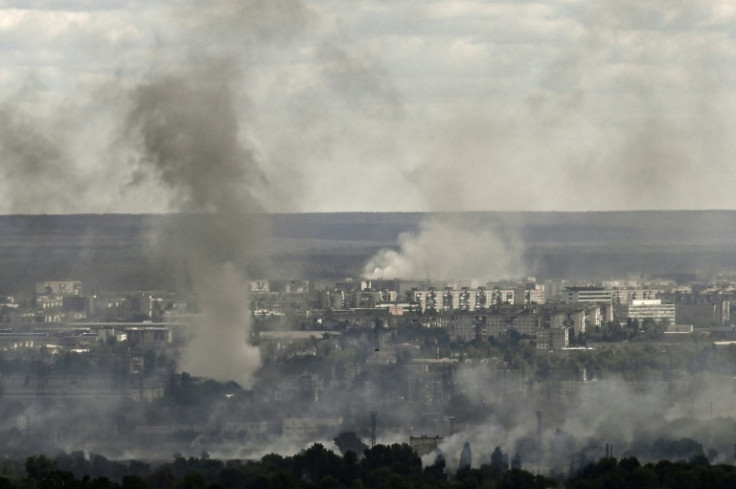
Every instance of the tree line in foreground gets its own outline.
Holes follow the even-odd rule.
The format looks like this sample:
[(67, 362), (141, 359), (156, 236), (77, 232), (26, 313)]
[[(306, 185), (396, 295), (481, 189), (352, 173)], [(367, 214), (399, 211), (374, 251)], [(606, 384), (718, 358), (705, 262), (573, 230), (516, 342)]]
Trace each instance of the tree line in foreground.
[(538, 489), (551, 488), (588, 489), (667, 489), (736, 488), (736, 467), (729, 465), (710, 465), (705, 457), (684, 461), (664, 461), (643, 464), (633, 457), (621, 459), (604, 458), (583, 467), (567, 477), (548, 477), (534, 474), (521, 468), (495, 464), (482, 465), (478, 468), (462, 467), (456, 471), (448, 471), (441, 456), (431, 465), (423, 467), (421, 460), (407, 444), (379, 445), (365, 450), (361, 457), (351, 450), (340, 456), (319, 444), (315, 444), (293, 456), (267, 455), (257, 461), (212, 459), (205, 453), (198, 457), (175, 456), (172, 462), (153, 464), (136, 461), (111, 461), (100, 455), (87, 455), (83, 452), (61, 453), (52, 458), (42, 455), (29, 457), (24, 461), (5, 460), (0, 465), (0, 489), (223, 489), (394, 488), (401, 489), (424, 488), (443, 488)]

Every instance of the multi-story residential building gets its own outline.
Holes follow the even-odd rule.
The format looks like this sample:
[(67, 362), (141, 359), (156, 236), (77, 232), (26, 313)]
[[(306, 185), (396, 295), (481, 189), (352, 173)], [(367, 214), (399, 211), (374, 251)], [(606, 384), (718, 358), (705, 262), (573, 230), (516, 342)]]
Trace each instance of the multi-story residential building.
[(525, 310), (522, 312), (514, 316), (510, 322), (510, 328), (521, 334), (531, 336), (535, 335), (539, 327), (540, 321), (539, 315), (533, 310)]
[(526, 305), (543, 304), (546, 302), (546, 298), (544, 284), (529, 283), (524, 286), (516, 288), (514, 291), (513, 303), (517, 305)]
[(536, 340), (536, 348), (539, 350), (551, 350), (558, 351), (569, 346), (569, 328), (551, 328), (549, 329), (542, 329), (536, 332), (535, 336)]
[(515, 302), (515, 289), (511, 288), (494, 288), (491, 293), (491, 301), (493, 305), (514, 304)]
[(444, 298), (444, 293), (433, 288), (420, 290), (411, 290), (411, 302), (416, 303), (421, 311), (431, 311), (438, 312), (443, 310)]
[(450, 289), (452, 288), (446, 288), (442, 294), (442, 303), (441, 310), (449, 312), (449, 311), (453, 311), (460, 310), (460, 301), (461, 291)]
[(474, 309), (479, 310), (486, 309), (492, 305), (492, 300), (491, 293), (484, 287), (479, 287), (479, 288), (469, 292), (475, 295), (474, 302)]
[(567, 303), (611, 303), (613, 298), (613, 291), (609, 289), (605, 289), (601, 287), (567, 287)]
[(637, 300), (633, 301), (628, 305), (623, 307), (624, 315), (624, 319), (636, 319), (640, 321), (649, 318), (659, 321), (666, 319), (671, 324), (676, 324), (675, 304), (665, 304), (659, 299), (653, 299), (651, 300)]
[(57, 281), (51, 280), (36, 283), (36, 294), (49, 296), (54, 295), (58, 296), (69, 295), (82, 295), (82, 285), (81, 281), (69, 280), (65, 280)]
[(630, 303), (635, 300), (652, 300), (660, 298), (663, 292), (662, 289), (627, 288), (617, 288), (612, 290), (612, 303), (619, 305), (625, 305)]
[(460, 291), (459, 298), (459, 310), (464, 311), (472, 311), (476, 310), (476, 300), (478, 295), (476, 290), (472, 290), (468, 288), (464, 288)]
[(517, 289), (496, 287), (490, 290), (484, 287), (475, 288), (465, 287), (458, 289), (449, 287), (442, 289), (435, 288), (421, 289), (413, 289), (409, 294), (409, 300), (417, 304), (420, 309), (424, 311), (446, 312), (455, 311), (478, 311), (497, 306), (518, 304), (523, 305), (543, 304), (545, 300), (544, 288), (540, 285), (534, 285), (534, 287)]
[(483, 326), (481, 332), (481, 336), (490, 337), (498, 337), (506, 333), (509, 327), (508, 321), (509, 319), (507, 315), (499, 312), (492, 312), (482, 316)]
[(707, 325), (722, 325), (730, 322), (730, 301), (726, 300), (720, 300), (722, 301), (693, 303), (683, 303), (679, 302), (675, 304), (675, 316), (676, 324), (685, 324), (706, 326)]
[(265, 293), (270, 292), (270, 284), (269, 280), (253, 280), (249, 282), (249, 288), (250, 292), (255, 293)]
[(524, 304), (545, 304), (546, 300), (546, 297), (544, 285), (540, 284), (533, 284), (532, 286), (528, 286), (524, 291)]
[(479, 319), (471, 315), (463, 315), (461, 316), (455, 316), (443, 323), (443, 325), (447, 331), (450, 340), (456, 342), (469, 342), (474, 340), (478, 337)]

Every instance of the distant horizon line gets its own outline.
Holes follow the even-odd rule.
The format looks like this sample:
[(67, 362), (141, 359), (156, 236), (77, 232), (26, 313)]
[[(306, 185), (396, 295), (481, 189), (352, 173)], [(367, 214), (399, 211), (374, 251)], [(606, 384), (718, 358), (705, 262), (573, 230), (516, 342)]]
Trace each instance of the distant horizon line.
[[(426, 215), (471, 214), (592, 214), (659, 213), (736, 213), (736, 209), (717, 209), (644, 209), (622, 210), (458, 210), (436, 211), (296, 211), (289, 212), (285, 211), (272, 212), (268, 211), (251, 212), (247, 211), (239, 212), (233, 214), (255, 215), (351, 215), (409, 214)], [(60, 213), (0, 213), (0, 217), (50, 217), (73, 216), (160, 216), (183, 215), (204, 215), (219, 214), (215, 211), (173, 211), (169, 212), (82, 212)]]

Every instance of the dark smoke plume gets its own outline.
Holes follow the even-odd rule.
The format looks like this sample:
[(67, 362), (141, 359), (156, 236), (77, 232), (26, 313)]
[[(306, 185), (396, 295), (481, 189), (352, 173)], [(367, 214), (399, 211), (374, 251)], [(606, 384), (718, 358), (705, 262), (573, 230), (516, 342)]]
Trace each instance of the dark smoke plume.
[(172, 210), (208, 214), (208, 230), (188, 229), (169, 240), (157, 238), (158, 251), (175, 255), (184, 263), (202, 315), (195, 325), (194, 338), (183, 353), (180, 368), (193, 374), (249, 385), (260, 363), (258, 349), (249, 345), (250, 316), (246, 267), (263, 242), (266, 231), (255, 214), (265, 210), (260, 202), (267, 184), (256, 150), (249, 144), (242, 123), (244, 117), (241, 111), (246, 93), (241, 69), (244, 61), (268, 48), (269, 43), (287, 39), (302, 26), (305, 12), (298, 4), (289, 1), (269, 2), (256, 1), (240, 2), (219, 1), (189, 4), (175, 16), (183, 28), (179, 34), (188, 51), (179, 67), (166, 70), (153, 69), (154, 76), (133, 89), (126, 133), (139, 152), (133, 186), (151, 178), (172, 191)]
[(191, 373), (223, 380), (235, 379), (248, 385), (252, 373), (259, 365), (258, 350), (247, 345), (249, 318), (245, 269), (250, 254), (257, 248), (263, 232), (249, 215), (260, 210), (253, 189), (266, 184), (252, 150), (243, 145), (239, 138), (239, 124), (235, 111), (236, 87), (239, 80), (232, 65), (223, 62), (209, 70), (193, 70), (181, 75), (168, 75), (137, 88), (134, 92), (128, 130), (143, 151), (139, 161), (141, 173), (146, 171), (174, 192), (177, 208), (186, 211), (211, 213), (209, 234), (193, 228), (187, 230), (173, 252), (181, 255), (185, 263), (203, 314), (201, 322), (196, 327), (195, 339), (184, 352), (181, 367)]

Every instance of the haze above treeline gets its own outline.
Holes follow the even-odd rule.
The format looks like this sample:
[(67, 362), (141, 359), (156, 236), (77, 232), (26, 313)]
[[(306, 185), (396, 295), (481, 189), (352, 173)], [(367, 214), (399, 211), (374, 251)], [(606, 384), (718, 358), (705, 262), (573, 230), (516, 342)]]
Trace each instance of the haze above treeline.
[[(258, 233), (258, 241), (266, 238), (256, 251), (257, 258), (249, 263), (249, 277), (278, 279), (356, 277), (361, 275), (368, 260), (382, 249), (399, 249), (401, 242), (421, 235), (423, 222), (434, 219), (460, 227), (482, 246), (488, 235), (472, 234), (480, 228), (504, 237), (500, 245), (519, 257), (519, 273), (552, 278), (576, 278), (591, 279), (640, 274), (692, 281), (736, 263), (736, 211), (640, 211), (636, 212), (480, 212), (458, 213), (347, 213), (253, 214), (229, 217), (232, 228), (244, 227), (246, 233)], [(76, 215), (0, 215), (0, 264), (5, 272), (0, 279), (0, 287), (11, 290), (55, 277), (72, 277), (83, 281), (94, 289), (173, 288), (181, 285), (181, 264), (176, 256), (150, 252), (152, 235), (160, 242), (175, 238), (187, 230), (197, 229), (201, 235), (221, 232), (222, 223), (213, 224), (209, 214), (132, 215), (128, 214), (80, 214)], [(466, 237), (455, 234), (450, 234), (449, 243), (435, 243), (429, 234), (427, 246), (436, 246), (450, 256)], [(216, 251), (225, 255), (212, 258), (227, 260), (228, 249)]]

